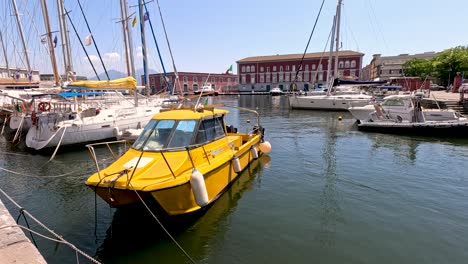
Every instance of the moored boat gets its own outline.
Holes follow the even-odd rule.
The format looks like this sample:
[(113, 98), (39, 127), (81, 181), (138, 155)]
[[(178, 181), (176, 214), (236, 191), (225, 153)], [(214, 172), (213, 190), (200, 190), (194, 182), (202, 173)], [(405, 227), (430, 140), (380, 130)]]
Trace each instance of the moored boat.
[(229, 112), (225, 110), (207, 106), (199, 108), (173, 109), (156, 114), (148, 124), (129, 150), (109, 166), (103, 169), (99, 169), (99, 164), (94, 149), (97, 144), (87, 145), (99, 170), (87, 179), (86, 184), (98, 194), (101, 198), (112, 206), (116, 207), (139, 203), (141, 199), (150, 199), (157, 202), (169, 215), (179, 215), (194, 212), (214, 202), (221, 194), (238, 176), (240, 172), (261, 155), (270, 151), (271, 145), (264, 140), (264, 129), (259, 125), (258, 113), (252, 110), (248, 110), (257, 114), (257, 125), (248, 133), (237, 133), (237, 129), (231, 126), (226, 126), (224, 119)]

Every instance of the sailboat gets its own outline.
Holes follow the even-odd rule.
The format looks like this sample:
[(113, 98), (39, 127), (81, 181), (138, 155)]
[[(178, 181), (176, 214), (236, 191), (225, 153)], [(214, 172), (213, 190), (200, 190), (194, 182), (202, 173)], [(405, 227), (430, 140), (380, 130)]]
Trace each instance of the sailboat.
[[(89, 103), (86, 109), (78, 108), (76, 112), (72, 112), (68, 119), (53, 119), (48, 115), (37, 116), (26, 136), (26, 146), (37, 150), (64, 145), (80, 144), (114, 138), (127, 129), (135, 129), (143, 127), (147, 124), (154, 114), (158, 113), (161, 107), (151, 106), (135, 106), (122, 99), (118, 105), (101, 104), (103, 108), (92, 107)], [(108, 89), (130, 89), (135, 91), (137, 87), (135, 78), (130, 77), (109, 81), (85, 81), (73, 82), (68, 85), (68, 88), (75, 87), (97, 89), (101, 90)]]
[[(339, 79), (334, 77), (331, 73), (331, 69), (333, 45), (333, 41), (331, 41), (328, 75), (327, 81), (328, 81), (327, 95), (298, 95), (289, 97), (289, 103), (291, 108), (296, 109), (334, 110), (346, 111), (350, 106), (361, 106), (368, 105), (374, 98), (370, 95), (364, 94), (349, 87), (349, 92), (346, 93), (342, 92), (339, 94), (333, 94), (333, 91), (336, 85), (340, 83)], [(336, 33), (336, 48), (334, 62), (334, 69), (333, 73), (336, 77), (338, 73), (339, 47), (339, 35), (341, 10), (342, 0), (339, 0), (337, 6), (336, 15), (334, 19), (332, 34), (332, 40)], [(355, 83), (355, 85), (361, 85), (361, 83)]]

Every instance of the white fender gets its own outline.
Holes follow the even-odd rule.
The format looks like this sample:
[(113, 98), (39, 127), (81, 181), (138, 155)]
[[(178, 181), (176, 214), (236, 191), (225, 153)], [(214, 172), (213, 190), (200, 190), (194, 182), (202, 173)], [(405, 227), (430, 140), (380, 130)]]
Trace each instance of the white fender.
[(252, 146), (251, 148), (252, 156), (254, 159), (258, 159), (258, 152), (256, 148), (254, 147), (256, 146)]
[(236, 156), (234, 156), (232, 160), (232, 165), (234, 169), (235, 172), (237, 173), (241, 172), (241, 167), (239, 158)]
[(264, 153), (269, 153), (271, 150), (271, 144), (267, 141), (263, 141), (265, 142), (260, 143), (259, 147), (260, 151), (262, 151)]
[(190, 182), (195, 199), (197, 204), (202, 207), (208, 204), (209, 201), (206, 187), (203, 175), (202, 173), (195, 169), (194, 168), (190, 178)]

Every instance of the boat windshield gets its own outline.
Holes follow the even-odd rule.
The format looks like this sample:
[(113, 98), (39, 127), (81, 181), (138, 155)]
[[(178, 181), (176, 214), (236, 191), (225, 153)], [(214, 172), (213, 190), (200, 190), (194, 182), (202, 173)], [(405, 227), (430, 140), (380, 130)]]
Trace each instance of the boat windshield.
[(157, 151), (166, 148), (173, 148), (184, 147), (189, 145), (193, 136), (194, 129), (197, 122), (194, 120), (151, 120), (144, 129), (144, 130), (135, 142), (132, 147), (140, 151), (144, 145), (144, 151)]

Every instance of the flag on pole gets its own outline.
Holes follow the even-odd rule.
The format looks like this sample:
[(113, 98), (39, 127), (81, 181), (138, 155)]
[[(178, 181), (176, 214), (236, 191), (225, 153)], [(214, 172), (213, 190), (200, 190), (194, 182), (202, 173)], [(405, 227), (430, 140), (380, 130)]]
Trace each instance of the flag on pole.
[(144, 14), (144, 21), (150, 20), (149, 19), (149, 14), (150, 13), (146, 12)]
[(54, 48), (56, 48), (58, 39), (57, 40), (57, 36), (55, 36), (53, 40)]
[(230, 74), (228, 73), (232, 72), (232, 65), (230, 65), (230, 67), (226, 70), (225, 74)]
[(84, 41), (83, 41), (85, 46), (87, 46), (91, 45), (92, 41), (92, 36), (90, 33), (89, 35), (85, 37)]
[(134, 27), (136, 25), (137, 21), (136, 15), (133, 19), (132, 23), (132, 27)]

